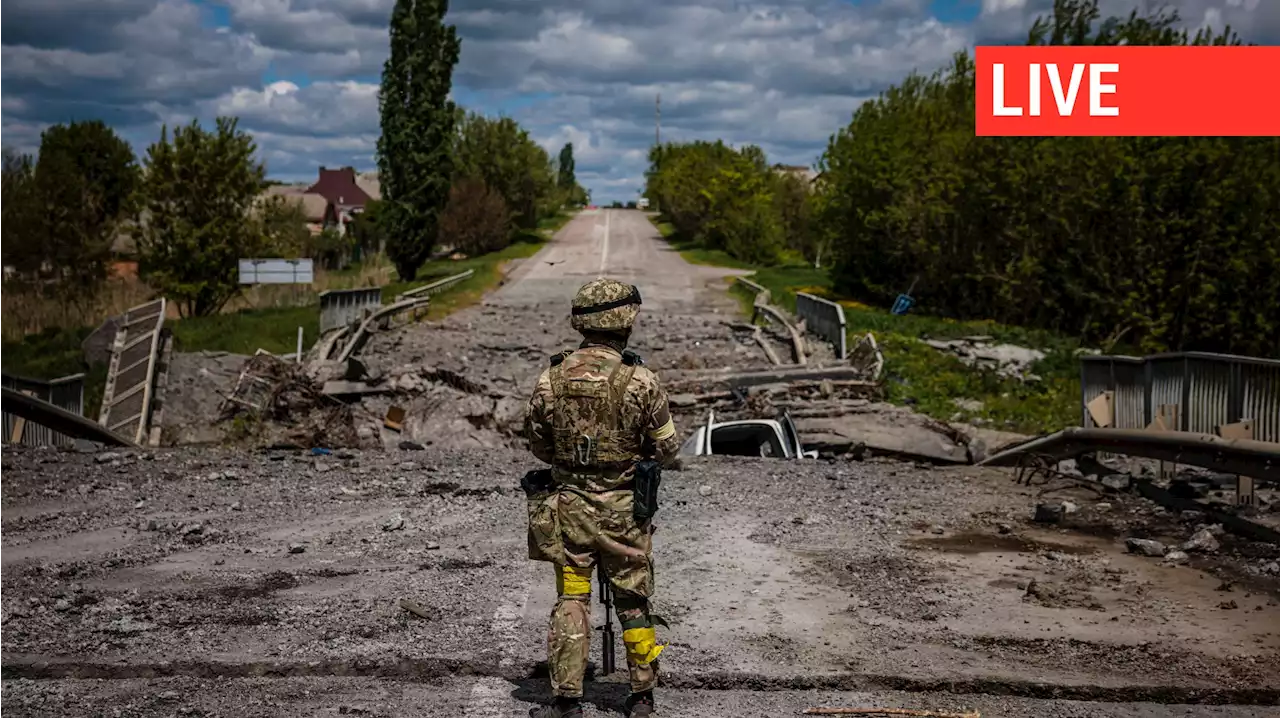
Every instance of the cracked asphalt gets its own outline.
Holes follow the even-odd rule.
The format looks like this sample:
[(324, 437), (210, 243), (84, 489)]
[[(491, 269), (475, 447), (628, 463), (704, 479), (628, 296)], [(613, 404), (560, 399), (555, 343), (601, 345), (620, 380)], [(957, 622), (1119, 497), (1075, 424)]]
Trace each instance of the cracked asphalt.
[[(525, 504), (517, 478), (536, 463), (527, 453), (505, 446), (477, 446), (461, 433), (420, 450), (309, 452), (195, 448), (95, 451), (14, 448), (4, 450), (2, 506), (3, 711), (18, 716), (331, 716), (518, 716), (545, 697), (545, 625), (555, 594), (550, 568), (526, 561)], [(660, 715), (777, 715), (823, 705), (977, 711), (983, 716), (1267, 716), (1280, 704), (1280, 580), (1251, 570), (1277, 549), (1222, 536), (1222, 550), (1177, 567), (1125, 552), (1126, 535), (1185, 540), (1192, 527), (1135, 496), (1065, 492), (1081, 509), (1060, 527), (1029, 521), (1043, 489), (1016, 485), (1011, 473), (973, 468), (942, 469), (890, 460), (789, 462), (720, 457), (693, 460), (665, 477), (655, 542), (656, 612), (667, 619)], [(542, 253), (519, 266), (487, 301), (434, 325), (417, 325), (376, 337), (367, 351), (370, 364), (428, 363), (521, 394), (548, 355), (571, 340), (565, 309), (575, 287), (601, 273), (638, 283), (646, 300), (635, 343), (655, 369), (764, 364), (723, 327), (737, 306), (723, 294), (725, 271), (684, 264), (638, 212), (603, 211), (579, 215)], [(622, 673), (588, 682), (588, 714), (617, 716), (626, 688)]]

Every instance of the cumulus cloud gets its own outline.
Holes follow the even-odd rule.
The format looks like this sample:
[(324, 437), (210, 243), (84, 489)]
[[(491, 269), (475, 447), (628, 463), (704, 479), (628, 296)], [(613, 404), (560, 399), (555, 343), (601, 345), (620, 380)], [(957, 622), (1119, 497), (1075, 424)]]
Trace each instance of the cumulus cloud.
[[(654, 97), (661, 92), (663, 140), (723, 139), (736, 145), (757, 143), (776, 161), (808, 165), (860, 103), (914, 70), (929, 72), (946, 64), (953, 53), (982, 42), (1018, 42), (1053, 0), (868, 0), (856, 4), (839, 0), (656, 0), (644, 4), (629, 0), (454, 0), (449, 17), (464, 41), (454, 95), (471, 109), (515, 116), (554, 155), (564, 142), (574, 142), (579, 176), (601, 199), (632, 199), (643, 180), (646, 152), (654, 137)], [(94, 116), (116, 125), (142, 152), (161, 126), (234, 114), (256, 138), (272, 175), (285, 179), (312, 178), (318, 165), (372, 167), (378, 129), (376, 80), (387, 55), (387, 24), (395, 0), (10, 0), (3, 5), (3, 133), (5, 145), (31, 150), (47, 124)], [(1253, 0), (1149, 0), (1178, 8), (1188, 28), (1229, 24), (1257, 43), (1280, 42), (1280, 2)], [(1108, 14), (1126, 14), (1142, 0), (1102, 0)]]

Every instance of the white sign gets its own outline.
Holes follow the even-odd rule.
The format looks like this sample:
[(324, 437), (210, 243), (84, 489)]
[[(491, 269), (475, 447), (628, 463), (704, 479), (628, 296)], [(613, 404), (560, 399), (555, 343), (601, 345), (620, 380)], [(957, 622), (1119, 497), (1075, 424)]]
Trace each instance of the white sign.
[(239, 284), (311, 284), (314, 280), (312, 259), (239, 259)]

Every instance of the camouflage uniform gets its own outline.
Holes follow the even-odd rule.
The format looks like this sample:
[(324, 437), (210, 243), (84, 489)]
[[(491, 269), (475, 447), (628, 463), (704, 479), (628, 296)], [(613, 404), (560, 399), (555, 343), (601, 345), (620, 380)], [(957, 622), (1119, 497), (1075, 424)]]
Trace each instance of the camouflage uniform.
[(537, 458), (552, 465), (553, 490), (529, 498), (529, 558), (554, 563), (559, 597), (552, 614), (548, 641), (550, 674), (554, 696), (565, 698), (580, 697), (590, 643), (590, 596), (592, 571), (598, 557), (614, 589), (627, 655), (632, 691), (637, 695), (651, 690), (657, 680), (654, 660), (664, 647), (656, 645), (647, 600), (653, 593), (650, 523), (638, 524), (633, 516), (632, 484), (636, 462), (647, 457), (673, 464), (679, 448), (665, 393), (654, 374), (623, 348), (638, 309), (639, 297), (634, 287), (611, 280), (597, 280), (584, 286), (575, 299), (573, 325), (587, 337), (579, 348), (552, 356), (552, 366), (542, 373), (528, 405), (526, 432), (530, 448)]

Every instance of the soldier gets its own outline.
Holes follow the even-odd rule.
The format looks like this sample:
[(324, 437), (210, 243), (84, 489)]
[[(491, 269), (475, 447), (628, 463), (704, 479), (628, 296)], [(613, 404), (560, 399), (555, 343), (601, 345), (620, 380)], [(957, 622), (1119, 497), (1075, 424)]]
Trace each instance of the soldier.
[(579, 348), (553, 355), (550, 367), (541, 374), (528, 406), (525, 430), (533, 455), (552, 466), (550, 485), (529, 498), (529, 558), (555, 564), (558, 598), (550, 620), (548, 659), (554, 704), (530, 710), (532, 718), (580, 718), (584, 674), (590, 645), (590, 596), (593, 568), (598, 557), (612, 585), (625, 644), (632, 693), (626, 703), (630, 717), (645, 718), (655, 712), (652, 691), (657, 679), (656, 659), (665, 646), (657, 645), (648, 600), (653, 592), (650, 516), (635, 517), (636, 504), (652, 506), (657, 487), (649, 472), (636, 469), (644, 458), (675, 466), (679, 446), (666, 395), (657, 378), (626, 345), (641, 302), (637, 287), (608, 279), (597, 279), (583, 286), (573, 299), (571, 325), (585, 337)]

